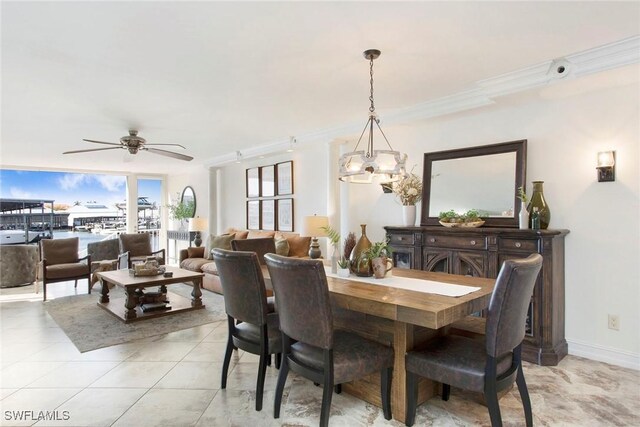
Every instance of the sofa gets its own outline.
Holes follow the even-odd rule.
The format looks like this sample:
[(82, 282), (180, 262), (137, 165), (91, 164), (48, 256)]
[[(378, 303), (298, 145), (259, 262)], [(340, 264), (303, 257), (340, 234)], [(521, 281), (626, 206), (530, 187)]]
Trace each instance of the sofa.
[(223, 294), (222, 288), (215, 263), (211, 256), (205, 258), (205, 252), (210, 253), (211, 249), (217, 247), (230, 250), (231, 241), (244, 239), (265, 238), (270, 237), (275, 239), (277, 253), (281, 255), (295, 257), (307, 257), (311, 241), (311, 237), (301, 237), (296, 233), (269, 231), (241, 230), (232, 228), (227, 230), (223, 235), (218, 236), (210, 235), (206, 238), (205, 245), (201, 247), (191, 247), (180, 251), (179, 256), (180, 268), (192, 271), (204, 273), (202, 288), (219, 294)]

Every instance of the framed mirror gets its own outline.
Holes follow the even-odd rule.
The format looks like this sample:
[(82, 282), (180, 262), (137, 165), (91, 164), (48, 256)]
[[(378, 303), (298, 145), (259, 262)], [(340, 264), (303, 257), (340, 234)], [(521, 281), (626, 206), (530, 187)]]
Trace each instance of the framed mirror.
[(518, 227), (518, 216), (521, 204), (517, 196), (517, 189), (521, 186), (525, 187), (526, 177), (526, 139), (504, 143), (429, 153), (424, 154), (423, 191), (421, 225), (439, 225), (438, 218), (440, 212), (453, 210), (461, 214), (475, 208), (485, 222), (484, 227)]
[(191, 186), (184, 187), (181, 197), (181, 202), (188, 206), (190, 209), (190, 213), (189, 218), (194, 218), (196, 210), (196, 198), (194, 190)]

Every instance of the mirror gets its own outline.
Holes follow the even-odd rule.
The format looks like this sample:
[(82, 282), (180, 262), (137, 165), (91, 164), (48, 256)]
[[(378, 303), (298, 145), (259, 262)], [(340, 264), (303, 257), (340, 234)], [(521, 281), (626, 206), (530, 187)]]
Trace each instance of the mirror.
[(196, 199), (194, 189), (190, 186), (184, 187), (181, 197), (181, 202), (187, 205), (191, 208), (189, 218), (195, 217), (196, 207)]
[(526, 140), (519, 140), (505, 143), (428, 153), (424, 156), (423, 192), (421, 225), (439, 225), (438, 216), (440, 212), (451, 210), (462, 213), (472, 209), (478, 210), (480, 215), (485, 221), (484, 226), (503, 227), (518, 227), (518, 215), (520, 211), (520, 201), (517, 197), (517, 187), (525, 186), (526, 164)]

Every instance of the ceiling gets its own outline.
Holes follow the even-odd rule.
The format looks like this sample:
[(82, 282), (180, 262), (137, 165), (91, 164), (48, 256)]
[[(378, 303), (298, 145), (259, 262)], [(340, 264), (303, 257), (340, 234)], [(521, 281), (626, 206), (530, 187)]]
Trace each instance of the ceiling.
[[(368, 105), (368, 65), (361, 52), (368, 48), (379, 48), (383, 53), (375, 64), (375, 97), (379, 113), (404, 108), (470, 88), (477, 81), (640, 34), (640, 3), (579, 2), (187, 2), (1, 2), (2, 100), (0, 163), (3, 167), (168, 173), (207, 164), (213, 158), (345, 124), (365, 122)], [(143, 152), (133, 156), (121, 150), (62, 156), (62, 151), (97, 148), (82, 138), (116, 142), (133, 127), (150, 143), (179, 143), (188, 148), (183, 152), (196, 158), (190, 163)]]

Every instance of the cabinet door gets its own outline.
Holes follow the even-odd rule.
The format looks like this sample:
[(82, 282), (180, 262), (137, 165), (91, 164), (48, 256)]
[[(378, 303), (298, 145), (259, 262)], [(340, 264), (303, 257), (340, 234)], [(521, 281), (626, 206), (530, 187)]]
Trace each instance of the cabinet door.
[(485, 252), (468, 252), (458, 251), (453, 254), (453, 268), (451, 273), (467, 276), (480, 277), (487, 277), (487, 256)]
[(426, 249), (426, 247), (423, 251), (423, 263), (422, 270), (427, 271), (436, 272), (451, 273), (451, 264), (450, 260), (451, 258), (451, 254), (449, 251), (445, 251), (434, 249)]
[(401, 269), (415, 269), (414, 252), (414, 247), (407, 247), (393, 246), (392, 251), (393, 267)]

